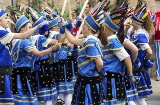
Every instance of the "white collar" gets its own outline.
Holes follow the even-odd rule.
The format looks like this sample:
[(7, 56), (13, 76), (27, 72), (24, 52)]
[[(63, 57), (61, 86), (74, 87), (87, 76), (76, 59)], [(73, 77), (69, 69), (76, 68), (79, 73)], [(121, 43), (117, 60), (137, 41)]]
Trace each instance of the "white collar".
[(98, 41), (98, 38), (96, 36), (92, 35), (88, 35), (84, 40), (85, 40), (85, 43), (88, 39), (92, 38)]
[(0, 30), (7, 30), (5, 28), (1, 27), (0, 26)]
[(59, 34), (59, 32), (55, 31), (50, 31), (49, 30), (50, 34)]
[(139, 34), (144, 34), (148, 39), (149, 37), (149, 36), (148, 32), (144, 29), (138, 29), (137, 31), (136, 29), (134, 35), (137, 36)]
[(117, 36), (118, 35), (114, 34), (112, 35), (108, 37), (107, 36), (107, 40), (114, 39), (112, 38), (117, 38)]

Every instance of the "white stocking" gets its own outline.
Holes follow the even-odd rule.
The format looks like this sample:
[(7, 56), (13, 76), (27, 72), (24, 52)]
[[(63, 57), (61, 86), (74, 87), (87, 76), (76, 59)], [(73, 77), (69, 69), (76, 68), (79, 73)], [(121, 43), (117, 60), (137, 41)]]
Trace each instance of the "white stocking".
[(72, 94), (64, 94), (64, 97), (65, 105), (71, 105), (72, 98)]
[(53, 99), (52, 100), (52, 105), (55, 105), (57, 103), (57, 99), (55, 98)]
[(128, 104), (129, 105), (138, 105), (133, 101), (129, 101)]
[(138, 105), (147, 105), (146, 100), (145, 102), (144, 98), (140, 98), (136, 100), (134, 101), (136, 101)]
[(44, 105), (52, 105), (52, 100), (48, 100), (44, 102)]

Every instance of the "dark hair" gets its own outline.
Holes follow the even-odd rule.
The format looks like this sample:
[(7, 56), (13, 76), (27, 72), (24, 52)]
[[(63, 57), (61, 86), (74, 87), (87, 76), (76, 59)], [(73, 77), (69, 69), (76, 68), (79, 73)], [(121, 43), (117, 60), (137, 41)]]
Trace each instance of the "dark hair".
[(22, 28), (26, 27), (28, 24), (28, 23), (32, 23), (29, 21), (27, 22), (19, 29), (18, 34), (20, 32)]
[(89, 3), (86, 3), (90, 6), (88, 7), (91, 8), (93, 6)]
[(48, 31), (48, 34), (47, 35), (43, 35), (47, 38), (48, 38), (50, 33), (51, 27)]
[(124, 41), (124, 25), (122, 23), (118, 31), (117, 36), (119, 40), (121, 43), (122, 45)]

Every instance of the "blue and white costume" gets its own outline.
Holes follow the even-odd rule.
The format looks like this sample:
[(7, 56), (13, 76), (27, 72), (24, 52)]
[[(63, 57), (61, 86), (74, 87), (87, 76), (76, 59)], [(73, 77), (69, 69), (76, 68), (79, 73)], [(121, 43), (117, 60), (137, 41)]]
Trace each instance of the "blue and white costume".
[(0, 57), (1, 55), (0, 60), (0, 104), (7, 104), (12, 105), (14, 104), (13, 99), (13, 95), (11, 93), (11, 87), (10, 76), (12, 73), (12, 67), (11, 54), (10, 43), (14, 35), (15, 34), (10, 33), (6, 30), (4, 28), (0, 27)]
[(72, 105), (99, 105), (102, 103), (103, 99), (102, 89), (101, 78), (97, 72), (96, 68), (96, 64), (94, 60), (95, 59), (98, 57), (102, 57), (102, 54), (99, 41), (95, 36), (89, 35), (90, 36), (86, 36), (88, 37), (84, 39), (83, 45), (78, 55), (78, 77), (75, 85), (73, 98), (72, 101)]
[[(37, 90), (36, 94), (39, 101), (44, 101), (51, 100), (58, 97), (56, 86), (54, 81), (53, 80), (53, 72), (55, 72), (50, 69), (50, 65), (49, 54), (48, 54), (46, 55), (45, 55), (41, 57), (36, 57), (34, 63), (34, 69), (36, 73), (34, 73), (36, 78), (35, 81), (36, 83), (37, 81), (38, 88), (35, 90)], [(45, 36), (41, 35), (34, 35), (36, 36), (32, 36), (31, 39), (32, 43), (36, 46), (39, 51), (45, 50), (47, 49), (49, 44), (51, 41), (52, 40), (48, 38), (48, 40)]]
[(148, 43), (149, 41), (148, 36), (149, 38), (148, 32), (143, 29), (138, 29), (140, 30), (135, 31), (133, 35), (130, 36), (130, 40), (136, 45), (139, 50), (138, 53), (138, 57), (137, 57), (140, 61), (141, 62), (141, 66), (139, 71), (135, 71), (135, 75), (140, 76), (141, 76), (140, 82), (140, 86), (137, 88), (138, 92), (139, 97), (140, 96), (144, 96), (152, 94), (152, 92), (151, 87), (152, 89), (150, 78), (148, 69), (144, 67), (144, 59), (146, 55), (146, 51), (144, 51), (148, 48), (150, 48), (149, 44)]
[(13, 68), (14, 66), (12, 77), (13, 85), (14, 103), (16, 105), (35, 105), (39, 104), (39, 103), (36, 96), (35, 98), (33, 91), (33, 87), (31, 85), (31, 67), (33, 63), (33, 55), (31, 53), (36, 47), (30, 43), (30, 41), (26, 39), (20, 39), (22, 40), (17, 40), (13, 46), (12, 53), (14, 57), (13, 58)]
[[(57, 90), (59, 94), (72, 94), (74, 91), (74, 82), (76, 82), (72, 80), (75, 80), (74, 66), (73, 68), (74, 64), (72, 62), (74, 58), (68, 56), (68, 45), (66, 44), (62, 44), (61, 48), (59, 50), (52, 52), (52, 58), (53, 56), (52, 60), (54, 59), (52, 66), (53, 67), (54, 75), (53, 77), (55, 78), (56, 86), (57, 86)], [(57, 41), (60, 37), (60, 34), (54, 31), (51, 31), (51, 32), (49, 37), (53, 39), (57, 39)]]
[(126, 67), (124, 62), (123, 60), (130, 55), (126, 52), (124, 48), (118, 39), (116, 35), (112, 35), (107, 38), (108, 40), (108, 45), (102, 48), (103, 54), (103, 65), (104, 65), (102, 70), (103, 74), (105, 74), (104, 78), (102, 83), (104, 92), (106, 105), (122, 104), (126, 104), (127, 103), (126, 96), (126, 90), (130, 88), (130, 84), (129, 83), (125, 77), (125, 71)]

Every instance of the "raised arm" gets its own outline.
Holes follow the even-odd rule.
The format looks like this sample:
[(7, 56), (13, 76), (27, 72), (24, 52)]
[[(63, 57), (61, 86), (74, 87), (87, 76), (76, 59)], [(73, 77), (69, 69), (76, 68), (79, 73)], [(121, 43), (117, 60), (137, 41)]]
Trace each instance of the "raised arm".
[(32, 35), (33, 33), (34, 35), (34, 32), (40, 29), (42, 25), (43, 27), (44, 24), (48, 24), (50, 22), (46, 21), (38, 25), (27, 31), (23, 33), (14, 33), (14, 35), (13, 39), (22, 39)]
[(66, 36), (65, 34), (61, 36), (58, 41), (59, 43), (63, 43), (67, 37)]
[(65, 29), (65, 33), (67, 38), (69, 42), (75, 45), (82, 46), (83, 44), (83, 39), (79, 39), (75, 38), (74, 37), (66, 27)]
[(31, 53), (36, 56), (39, 57), (43, 56), (50, 53), (54, 50), (58, 49), (60, 46), (60, 44), (56, 43), (58, 44), (56, 44), (53, 46), (45, 50), (41, 51), (40, 52), (37, 48), (33, 50), (32, 51)]

